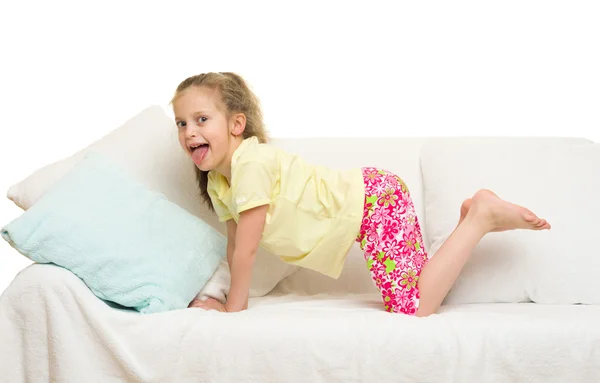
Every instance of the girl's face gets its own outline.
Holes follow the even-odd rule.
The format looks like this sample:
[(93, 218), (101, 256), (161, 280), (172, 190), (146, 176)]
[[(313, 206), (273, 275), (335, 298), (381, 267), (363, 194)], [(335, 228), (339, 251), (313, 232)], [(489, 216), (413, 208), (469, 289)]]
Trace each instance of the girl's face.
[(230, 176), (231, 159), (234, 151), (242, 140), (241, 134), (245, 125), (245, 116), (241, 114), (228, 119), (225, 113), (225, 108), (220, 99), (220, 94), (218, 90), (205, 87), (191, 86), (179, 94), (173, 102), (173, 107), (180, 145), (200, 170), (205, 171), (216, 170), (227, 177)]

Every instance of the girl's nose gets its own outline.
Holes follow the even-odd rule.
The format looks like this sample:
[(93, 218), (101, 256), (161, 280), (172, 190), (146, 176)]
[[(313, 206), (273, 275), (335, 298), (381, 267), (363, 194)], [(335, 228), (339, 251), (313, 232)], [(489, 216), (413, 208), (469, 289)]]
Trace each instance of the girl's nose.
[(186, 128), (186, 132), (185, 134), (187, 138), (195, 137), (198, 135), (194, 126), (192, 125), (187, 125)]

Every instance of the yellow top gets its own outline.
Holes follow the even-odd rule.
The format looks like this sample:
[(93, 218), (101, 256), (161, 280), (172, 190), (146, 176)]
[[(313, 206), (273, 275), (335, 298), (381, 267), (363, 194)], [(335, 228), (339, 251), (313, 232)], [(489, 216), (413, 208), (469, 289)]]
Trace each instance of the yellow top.
[(274, 146), (260, 143), (255, 136), (243, 141), (233, 154), (231, 166), (231, 186), (223, 175), (215, 171), (210, 171), (208, 177), (208, 192), (221, 222), (233, 219), (238, 223), (241, 212), (262, 205), (269, 205), (260, 245), (286, 262), (315, 270), (334, 278), (339, 278), (347, 255), (359, 232), (363, 214), (364, 200), (364, 183), (361, 169), (335, 170), (309, 164), (298, 156), (287, 153)]

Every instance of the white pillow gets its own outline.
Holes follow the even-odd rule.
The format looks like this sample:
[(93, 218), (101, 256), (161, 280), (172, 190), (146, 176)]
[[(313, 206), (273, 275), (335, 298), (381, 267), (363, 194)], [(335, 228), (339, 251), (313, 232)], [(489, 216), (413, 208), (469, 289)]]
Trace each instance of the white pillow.
[(426, 229), (432, 244), (429, 251), (435, 258), (435, 253), (456, 226), (462, 201), (482, 188), (490, 189), (506, 200), (527, 207), (539, 216), (547, 219), (552, 225), (551, 231), (528, 231), (522, 230), (487, 234), (477, 247), (445, 300), (445, 304), (530, 301), (549, 304), (600, 304), (600, 248), (596, 237), (600, 231), (600, 144), (563, 144), (559, 141), (546, 140), (516, 139), (476, 145), (453, 144), (441, 141), (424, 146), (421, 161), (424, 189)]
[[(49, 186), (65, 175), (78, 163), (90, 149), (110, 157), (147, 187), (165, 194), (167, 198), (208, 223), (225, 235), (227, 229), (201, 201), (195, 177), (194, 164), (179, 146), (175, 124), (161, 106), (150, 106), (102, 138), (76, 153), (62, 160), (45, 166), (9, 188), (6, 196), (25, 211), (36, 202)], [(287, 264), (260, 248), (254, 267), (250, 296), (257, 297), (267, 295), (278, 282), (297, 271), (297, 266)], [(227, 264), (220, 266), (199, 295), (210, 296), (221, 300), (228, 292), (230, 275)]]

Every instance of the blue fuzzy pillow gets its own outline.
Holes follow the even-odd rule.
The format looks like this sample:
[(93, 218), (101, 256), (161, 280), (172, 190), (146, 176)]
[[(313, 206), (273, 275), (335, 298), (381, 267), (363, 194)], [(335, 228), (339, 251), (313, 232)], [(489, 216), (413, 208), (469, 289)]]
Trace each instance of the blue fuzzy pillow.
[(200, 219), (167, 199), (163, 194), (148, 190), (109, 159), (92, 151), (70, 172), (54, 184), (33, 206), (3, 228), (0, 233), (15, 249), (35, 262), (55, 264), (69, 270), (82, 279), (98, 298), (138, 310), (144, 314), (185, 308), (211, 277), (226, 254), (226, 240), (218, 231)]

